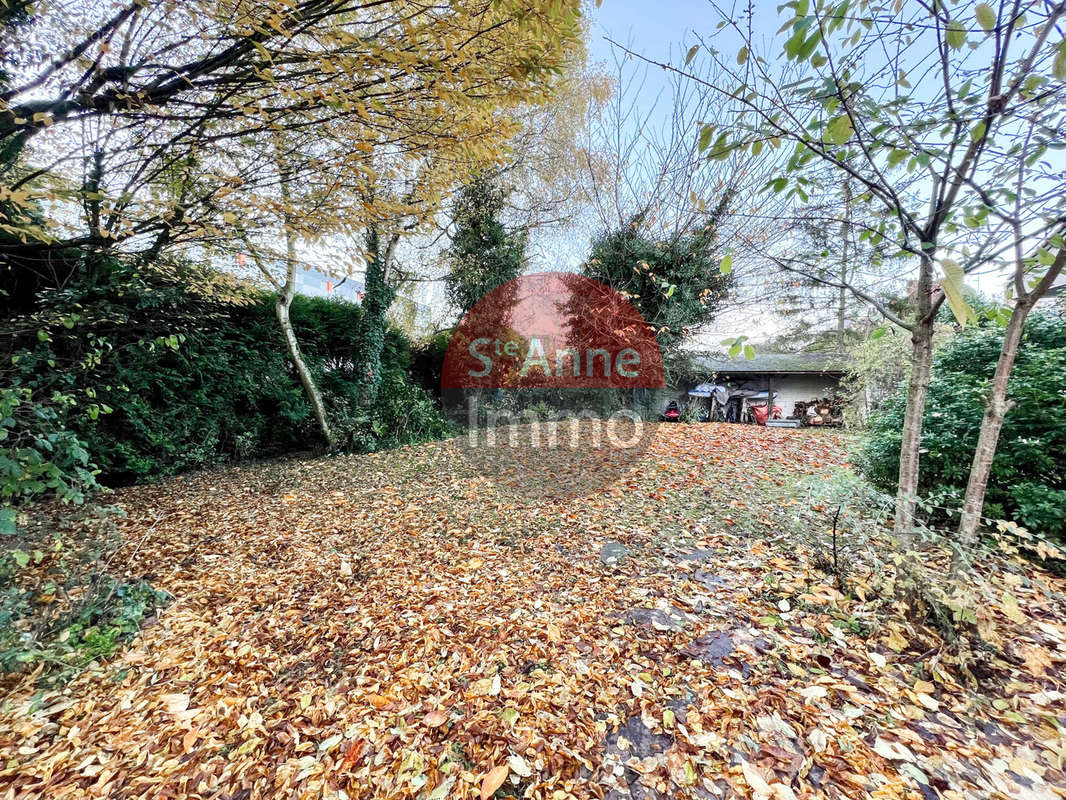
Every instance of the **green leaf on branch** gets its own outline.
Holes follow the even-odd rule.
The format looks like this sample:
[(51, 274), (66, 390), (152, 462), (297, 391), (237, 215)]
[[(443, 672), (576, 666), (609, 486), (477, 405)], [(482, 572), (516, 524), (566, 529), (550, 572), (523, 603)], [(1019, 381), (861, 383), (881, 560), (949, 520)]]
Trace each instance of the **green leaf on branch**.
[(850, 117), (846, 113), (832, 119), (825, 128), (825, 137), (834, 144), (839, 145), (845, 144), (851, 137), (854, 131)]
[(697, 54), (700, 48), (700, 45), (693, 45), (688, 51), (686, 55), (685, 62), (686, 66), (690, 64)]
[(958, 263), (950, 259), (941, 259), (940, 264), (944, 274), (941, 284), (950, 308), (957, 321), (963, 326), (977, 322), (976, 314), (964, 297), (964, 271)]
[(1064, 40), (1058, 45), (1052, 68), (1052, 73), (1053, 77), (1060, 80), (1066, 78), (1066, 40)]
[(745, 344), (743, 349), (744, 351), (745, 359), (750, 361), (754, 359), (756, 354), (753, 346), (749, 344)]
[(805, 61), (809, 59), (822, 41), (822, 34), (820, 30), (816, 29), (806, 41), (802, 45), (795, 56), (798, 61)]
[(748, 58), (749, 52), (747, 46), (741, 48), (738, 52), (737, 57), (737, 63), (741, 65), (745, 64)]
[(990, 32), (996, 28), (997, 22), (997, 16), (995, 12), (988, 3), (979, 3), (975, 8), (975, 15), (978, 23), (986, 32)]
[(903, 149), (892, 149), (889, 154), (887, 159), (889, 167), (895, 167), (906, 159), (910, 155), (908, 151)]
[(726, 133), (721, 133), (711, 149), (711, 152), (706, 156), (710, 160), (720, 161), (729, 157), (735, 147), (729, 145), (728, 141), (728, 137)]
[(701, 152), (706, 150), (710, 145), (714, 130), (714, 125), (709, 124), (703, 126), (700, 131), (698, 142), (698, 147)]
[(965, 45), (967, 32), (964, 26), (953, 20), (948, 26), (946, 34), (946, 40), (948, 45), (953, 49), (960, 49)]
[(732, 254), (727, 254), (722, 260), (720, 266), (720, 270), (723, 275), (727, 275), (731, 272), (732, 268)]

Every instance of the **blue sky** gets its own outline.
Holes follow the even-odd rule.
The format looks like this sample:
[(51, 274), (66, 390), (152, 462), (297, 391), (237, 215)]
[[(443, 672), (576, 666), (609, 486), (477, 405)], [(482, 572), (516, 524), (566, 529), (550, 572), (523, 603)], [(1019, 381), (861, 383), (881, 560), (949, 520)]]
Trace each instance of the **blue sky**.
[(713, 12), (707, 0), (605, 0), (601, 7), (592, 11), (593, 24), (591, 31), (590, 52), (595, 60), (609, 60), (611, 45), (604, 40), (604, 34), (624, 43), (633, 42), (637, 50), (650, 57), (660, 60), (667, 60), (672, 50), (676, 56), (689, 29), (703, 26), (699, 23), (711, 20)]
[[(593, 60), (610, 61), (612, 46), (604, 40), (605, 35), (628, 46), (637, 52), (659, 61), (683, 62), (684, 55), (699, 35), (723, 51), (730, 52), (739, 48), (741, 42), (728, 29), (714, 36), (720, 16), (709, 0), (603, 0), (601, 7), (592, 9), (589, 49)], [(763, 0), (755, 14), (754, 29), (756, 44), (767, 44), (785, 18), (777, 13), (778, 0)]]
[[(601, 7), (591, 9), (589, 51), (592, 62), (605, 62), (613, 67), (616, 55), (614, 46), (606, 41), (608, 37), (651, 59), (682, 66), (688, 49), (700, 40), (730, 56), (743, 44), (738, 36), (728, 28), (718, 31), (719, 13), (709, 0), (603, 0)], [(753, 40), (756, 50), (765, 54), (776, 54), (781, 46), (776, 32), (789, 12), (779, 13), (777, 8), (781, 0), (757, 0), (753, 23)], [(651, 67), (647, 71), (638, 103), (649, 108), (659, 94), (668, 97), (668, 79), (662, 70)], [(985, 293), (997, 296), (1001, 293), (1004, 277), (994, 271), (968, 276), (967, 283)], [(666, 101), (656, 106), (656, 116), (668, 113)], [(747, 4), (737, 3), (734, 7), (743, 10)], [(726, 6), (730, 0), (722, 0), (721, 5)]]

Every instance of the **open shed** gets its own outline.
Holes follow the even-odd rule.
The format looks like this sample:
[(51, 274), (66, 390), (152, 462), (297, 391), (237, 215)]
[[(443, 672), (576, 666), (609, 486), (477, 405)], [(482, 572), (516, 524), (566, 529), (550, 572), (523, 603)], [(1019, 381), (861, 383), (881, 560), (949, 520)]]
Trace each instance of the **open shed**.
[(828, 353), (757, 353), (754, 359), (727, 359), (697, 356), (692, 360), (702, 380), (728, 385), (737, 389), (761, 392), (771, 391), (775, 396), (775, 404), (780, 406), (785, 417), (792, 415), (796, 402), (807, 402), (815, 398), (824, 398), (836, 393), (844, 374), (844, 362), (840, 356)]

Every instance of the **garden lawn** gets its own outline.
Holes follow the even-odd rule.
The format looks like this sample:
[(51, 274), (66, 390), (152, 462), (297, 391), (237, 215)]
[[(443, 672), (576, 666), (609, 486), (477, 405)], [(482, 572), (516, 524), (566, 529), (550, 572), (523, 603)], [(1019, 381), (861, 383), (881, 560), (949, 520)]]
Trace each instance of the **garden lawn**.
[(815, 567), (799, 530), (826, 524), (804, 501), (804, 484), (845, 463), (845, 441), (833, 431), (793, 431), (711, 424), (662, 426), (650, 450), (627, 477), (588, 498), (525, 497), (478, 476), (449, 441), (373, 455), (281, 462), (201, 473), (119, 492), (127, 576), (145, 578), (177, 599), (123, 651), (58, 689), (40, 690), (33, 675), (8, 679), (0, 706), (0, 798), (436, 798), (875, 797), (879, 798), (1064, 797), (1064, 583), (1031, 569), (1005, 579), (1003, 603), (982, 606), (979, 620), (993, 663), (980, 692), (964, 686), (953, 648), (901, 617), (901, 607), (867, 592), (875, 579), (855, 563), (843, 594)]

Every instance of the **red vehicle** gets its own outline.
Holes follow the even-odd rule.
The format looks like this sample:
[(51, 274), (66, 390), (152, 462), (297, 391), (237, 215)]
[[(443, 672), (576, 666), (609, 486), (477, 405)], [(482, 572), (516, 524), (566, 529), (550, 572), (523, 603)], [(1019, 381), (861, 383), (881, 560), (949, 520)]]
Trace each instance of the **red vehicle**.
[(660, 417), (661, 421), (668, 422), (679, 422), (681, 413), (676, 401), (671, 401), (668, 405), (666, 409)]

